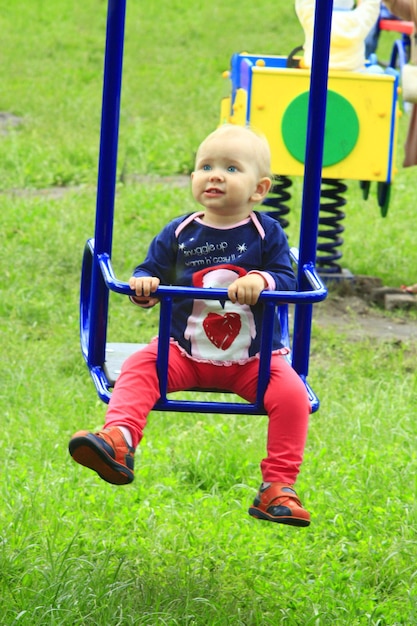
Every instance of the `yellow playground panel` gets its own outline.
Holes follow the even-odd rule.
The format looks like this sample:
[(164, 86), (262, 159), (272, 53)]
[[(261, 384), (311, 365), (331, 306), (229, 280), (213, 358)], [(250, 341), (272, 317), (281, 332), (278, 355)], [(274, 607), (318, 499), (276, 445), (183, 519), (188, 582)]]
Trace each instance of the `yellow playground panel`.
[[(391, 183), (395, 173), (395, 160), (398, 119), (400, 114), (398, 104), (398, 78), (395, 72), (383, 73), (329, 71), (323, 161), (323, 178), (346, 179)], [(232, 82), (232, 94), (221, 102), (221, 121), (242, 125), (249, 124), (265, 134), (271, 146), (273, 173), (284, 176), (303, 176), (304, 167), (310, 76), (310, 70), (285, 67), (286, 58), (240, 54), (233, 57), (229, 76)]]

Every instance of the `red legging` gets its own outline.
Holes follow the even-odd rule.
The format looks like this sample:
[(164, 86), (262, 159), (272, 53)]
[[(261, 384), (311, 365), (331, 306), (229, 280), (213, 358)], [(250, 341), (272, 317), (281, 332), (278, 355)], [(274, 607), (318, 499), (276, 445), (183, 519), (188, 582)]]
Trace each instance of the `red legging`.
[[(267, 438), (267, 456), (261, 462), (262, 479), (266, 482), (281, 482), (291, 484), (295, 482), (302, 462), (307, 433), (310, 406), (305, 386), (298, 375), (282, 355), (272, 355), (270, 380), (264, 396), (264, 404), (269, 420)], [(116, 426), (125, 426), (130, 430), (135, 449), (142, 438), (148, 415), (159, 397), (159, 384), (156, 370), (157, 344), (156, 339), (143, 349), (130, 356), (125, 362), (112, 394), (106, 416), (105, 427)], [(217, 388), (230, 391), (250, 402), (255, 402), (259, 363), (258, 359), (251, 360), (244, 364), (218, 365), (197, 362), (187, 357), (173, 342), (170, 346), (168, 373), (168, 392), (179, 391), (191, 388)]]

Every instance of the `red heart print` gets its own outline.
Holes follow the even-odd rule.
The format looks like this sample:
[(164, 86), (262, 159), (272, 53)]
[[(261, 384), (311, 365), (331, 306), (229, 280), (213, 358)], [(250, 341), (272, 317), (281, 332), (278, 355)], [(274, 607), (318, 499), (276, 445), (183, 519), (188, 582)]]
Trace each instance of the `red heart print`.
[(209, 340), (218, 348), (222, 350), (227, 350), (239, 334), (241, 327), (241, 322), (240, 315), (237, 313), (230, 312), (223, 315), (211, 312), (210, 312), (204, 320), (203, 325), (204, 330)]

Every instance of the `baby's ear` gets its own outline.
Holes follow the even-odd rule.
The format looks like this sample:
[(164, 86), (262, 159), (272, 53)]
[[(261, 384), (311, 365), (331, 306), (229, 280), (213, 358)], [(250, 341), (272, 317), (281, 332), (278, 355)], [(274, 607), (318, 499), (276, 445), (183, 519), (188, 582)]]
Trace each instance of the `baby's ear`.
[(272, 184), (272, 180), (268, 177), (262, 177), (258, 182), (254, 193), (251, 198), (252, 202), (258, 203), (265, 198), (268, 193), (270, 189)]

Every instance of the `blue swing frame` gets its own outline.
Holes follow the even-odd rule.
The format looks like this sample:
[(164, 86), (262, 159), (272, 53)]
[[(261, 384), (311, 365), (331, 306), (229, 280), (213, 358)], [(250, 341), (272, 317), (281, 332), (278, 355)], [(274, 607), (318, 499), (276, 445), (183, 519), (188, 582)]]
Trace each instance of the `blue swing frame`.
[[(313, 304), (325, 299), (328, 291), (315, 270), (324, 137), (332, 0), (317, 0), (315, 22), (321, 28), (315, 28), (307, 127), (306, 152), (299, 246), (298, 250), (292, 248), (292, 256), (297, 265), (298, 291), (264, 292), (259, 296), (265, 307), (261, 346), (257, 395), (254, 403), (225, 402), (169, 399), (167, 395), (167, 373), (172, 301), (179, 296), (200, 299), (227, 300), (227, 290), (186, 288), (173, 286), (160, 286), (156, 293), (160, 300), (159, 343), (157, 366), (160, 385), (160, 398), (153, 409), (165, 411), (185, 411), (244, 414), (264, 414), (263, 397), (269, 380), (273, 321), (274, 315), (279, 314), (284, 344), (291, 348), (290, 363), (307, 387), (312, 413), (319, 408), (319, 400), (307, 381), (309, 361)], [(82, 265), (80, 303), (80, 330), (81, 350), (100, 398), (105, 402), (109, 401), (113, 384), (106, 371), (106, 350), (109, 296), (110, 291), (126, 295), (133, 295), (128, 283), (116, 279), (111, 262), (118, 143), (126, 6), (126, 0), (108, 0), (100, 143), (97, 190), (95, 231), (94, 238), (88, 239), (85, 247)], [(291, 344), (288, 322), (288, 306), (294, 303), (294, 318)]]

